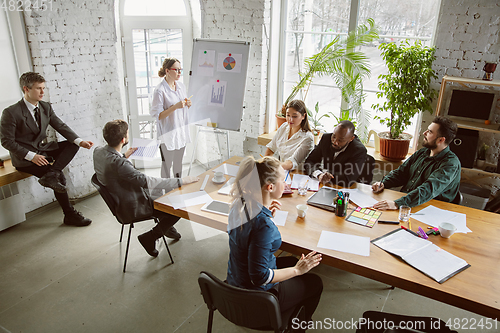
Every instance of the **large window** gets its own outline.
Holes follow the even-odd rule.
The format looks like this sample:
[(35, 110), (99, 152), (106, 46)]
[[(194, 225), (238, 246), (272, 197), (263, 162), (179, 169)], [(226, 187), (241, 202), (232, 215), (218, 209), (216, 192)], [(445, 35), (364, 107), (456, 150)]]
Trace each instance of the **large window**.
[[(29, 53), (27, 47), (26, 38), (22, 30), (18, 30), (22, 23), (22, 15), (18, 12), (0, 11), (0, 63), (2, 63), (2, 80), (0, 80), (0, 115), (2, 110), (20, 100), (23, 95), (18, 83), (19, 81), (19, 73), (30, 70)], [(8, 151), (0, 145), (0, 158), (9, 158)]]
[[(371, 77), (364, 82), (364, 90), (366, 97), (363, 106), (373, 117), (375, 113), (371, 106), (378, 102), (376, 95), (379, 75), (388, 72), (377, 46), (382, 43), (398, 42), (408, 38), (412, 40), (419, 39), (426, 45), (430, 46), (436, 25), (440, 0), (410, 0), (406, 1), (392, 0), (283, 0), (287, 2), (286, 11), (286, 28), (282, 36), (285, 52), (280, 84), (283, 86), (281, 100), (284, 101), (299, 78), (299, 70), (303, 64), (305, 58), (318, 52), (337, 35), (345, 35), (359, 23), (366, 23), (366, 18), (373, 18), (380, 31), (380, 39), (361, 49), (370, 60)], [(306, 96), (297, 95), (297, 98), (305, 98), (306, 105), (311, 109), (319, 101), (320, 113), (330, 112), (339, 115), (341, 107), (341, 99), (339, 88), (335, 87), (333, 79), (329, 77), (315, 77)], [(334, 118), (323, 118), (322, 122), (325, 130), (331, 131), (336, 122)], [(379, 132), (387, 129), (377, 121), (372, 120), (370, 128)], [(412, 128), (408, 128), (406, 132), (414, 134), (417, 121), (413, 121)], [(385, 117), (383, 113), (377, 113), (378, 116)]]

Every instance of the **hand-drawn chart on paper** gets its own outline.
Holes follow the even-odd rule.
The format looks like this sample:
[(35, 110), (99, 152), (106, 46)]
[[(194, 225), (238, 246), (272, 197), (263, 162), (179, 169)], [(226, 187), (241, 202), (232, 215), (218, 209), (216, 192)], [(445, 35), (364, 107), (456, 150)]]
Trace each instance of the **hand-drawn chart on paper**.
[(215, 58), (215, 50), (201, 50), (199, 51), (198, 62), (198, 75), (205, 76), (213, 76), (214, 74)]
[(209, 97), (208, 105), (219, 106), (224, 107), (226, 95), (227, 82), (225, 81), (221, 81), (217, 80), (212, 82), (211, 87), (211, 93)]
[(242, 58), (242, 54), (222, 53), (218, 53), (217, 70), (217, 71), (221, 72), (236, 73), (240, 73), (241, 71)]

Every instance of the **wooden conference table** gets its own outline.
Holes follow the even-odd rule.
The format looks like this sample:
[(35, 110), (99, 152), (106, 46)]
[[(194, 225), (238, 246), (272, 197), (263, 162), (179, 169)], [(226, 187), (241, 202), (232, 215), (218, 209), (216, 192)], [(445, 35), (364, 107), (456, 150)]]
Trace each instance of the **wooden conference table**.
[[(467, 225), (473, 232), (467, 234), (455, 233), (449, 240), (435, 235), (428, 237), (432, 242), (443, 249), (467, 261), (472, 266), (441, 284), (431, 279), (396, 257), (371, 244), (368, 257), (319, 248), (317, 244), (322, 230), (367, 237), (372, 240), (389, 232), (400, 226), (378, 224), (371, 228), (348, 222), (329, 211), (309, 206), (305, 218), (298, 218), (295, 206), (306, 201), (311, 192), (306, 197), (299, 196), (296, 191), (291, 195), (286, 195), (281, 199), (282, 209), (289, 212), (285, 226), (278, 227), (282, 236), (282, 250), (295, 254), (307, 253), (313, 249), (323, 254), (322, 263), (384, 283), (488, 317), (500, 319), (500, 237), (499, 218), (497, 214), (434, 200), (414, 208), (412, 213), (431, 205), (443, 209), (456, 211), (467, 215)], [(212, 227), (223, 231), (227, 231), (227, 216), (201, 211), (201, 205), (175, 210), (169, 205), (163, 196), (153, 203), (156, 209)], [(399, 191), (385, 190), (379, 194), (373, 194), (370, 186), (358, 183), (357, 188), (379, 200), (395, 200), (403, 195)], [(222, 185), (216, 185), (209, 179), (205, 191), (215, 200), (230, 202), (230, 197), (216, 193)], [(212, 178), (214, 172), (210, 170), (200, 176), (200, 182), (187, 185), (176, 191), (187, 193), (198, 191), (206, 174)], [(397, 220), (398, 211), (384, 211), (381, 220)], [(426, 230), (426, 225), (412, 218), (412, 229), (416, 230), (420, 226)], [(241, 157), (234, 157), (225, 162), (234, 165)]]

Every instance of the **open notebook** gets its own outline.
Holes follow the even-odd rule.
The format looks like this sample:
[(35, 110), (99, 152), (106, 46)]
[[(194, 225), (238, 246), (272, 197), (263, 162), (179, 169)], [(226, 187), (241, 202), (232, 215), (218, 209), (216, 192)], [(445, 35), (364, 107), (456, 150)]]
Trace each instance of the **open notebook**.
[(399, 257), (418, 270), (440, 283), (444, 282), (451, 277), (471, 266), (466, 261), (440, 248), (429, 241), (415, 236), (408, 232), (402, 229), (398, 229), (371, 241), (373, 244), (386, 251)]

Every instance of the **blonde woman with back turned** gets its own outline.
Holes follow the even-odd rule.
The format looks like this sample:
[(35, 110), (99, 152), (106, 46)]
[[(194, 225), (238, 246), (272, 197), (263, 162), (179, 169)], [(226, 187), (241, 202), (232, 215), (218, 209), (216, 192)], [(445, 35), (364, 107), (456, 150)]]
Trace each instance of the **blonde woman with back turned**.
[(302, 254), (299, 260), (294, 257), (275, 257), (274, 253), (281, 247), (281, 235), (271, 218), (276, 210), (280, 208), (281, 204), (278, 200), (282, 195), (284, 188), (285, 170), (280, 166), (280, 161), (273, 157), (265, 157), (257, 162), (251, 157), (247, 157), (241, 162), (237, 176), (231, 192), (234, 200), (231, 207), (228, 222), (229, 243), (230, 253), (228, 265), (227, 282), (231, 285), (247, 289), (270, 291), (278, 298), (281, 312), (301, 306), (305, 308), (306, 320), (310, 320), (319, 302), (323, 287), (320, 276), (307, 272), (321, 262), (321, 255), (313, 251), (306, 255)]

